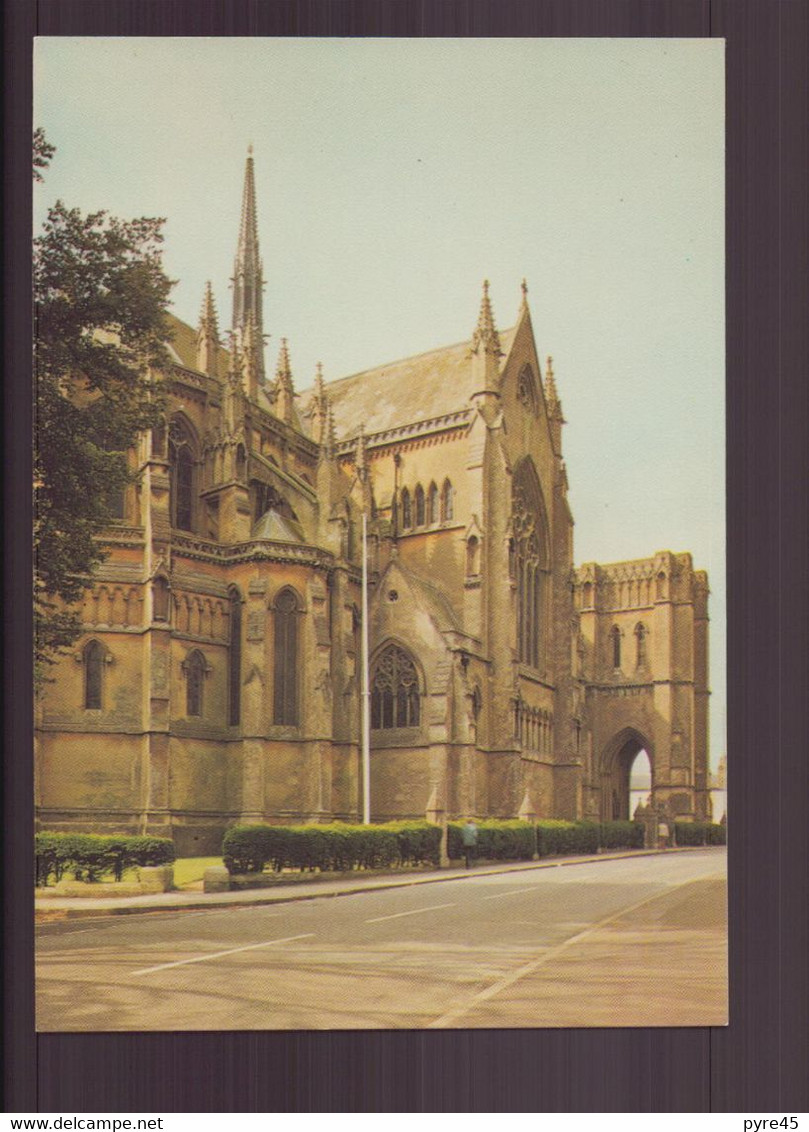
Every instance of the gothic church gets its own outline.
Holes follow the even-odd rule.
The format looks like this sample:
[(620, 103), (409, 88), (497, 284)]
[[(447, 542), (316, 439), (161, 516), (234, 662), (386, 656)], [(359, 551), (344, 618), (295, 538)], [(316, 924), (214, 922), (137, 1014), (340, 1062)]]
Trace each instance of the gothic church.
[(367, 524), (371, 818), (380, 821), (443, 811), (449, 816), (628, 818), (630, 765), (641, 749), (650, 757), (654, 803), (688, 821), (709, 814), (707, 730), (707, 578), (687, 553), (657, 552), (648, 559), (573, 568), (573, 530), (562, 444), (564, 417), (551, 359), (539, 362), (525, 286), (514, 326), (498, 330), (486, 285), (469, 340), (327, 383), (319, 369), (311, 394), (297, 394), (288, 343), (282, 338), (274, 378), (265, 375), (261, 261), (258, 244), (253, 159), (248, 155), (234, 275), (232, 326), (227, 350), (222, 347), (210, 284), (196, 332), (174, 318), (166, 423), (142, 438), (131, 459), (140, 476), (120, 500), (119, 517), (102, 535), (109, 552), (83, 602), (83, 634), (38, 702), (36, 726), (37, 821), (41, 828), (173, 835), (180, 855), (218, 853), (223, 831), (232, 823), (356, 821), (362, 816), (362, 526)]

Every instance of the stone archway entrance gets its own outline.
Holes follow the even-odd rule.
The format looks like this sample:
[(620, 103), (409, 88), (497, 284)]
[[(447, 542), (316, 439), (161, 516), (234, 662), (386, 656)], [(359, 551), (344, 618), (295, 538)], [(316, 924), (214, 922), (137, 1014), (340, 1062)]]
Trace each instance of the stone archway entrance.
[(652, 773), (652, 787), (655, 780), (653, 748), (648, 739), (640, 732), (632, 728), (626, 728), (616, 734), (603, 750), (600, 762), (600, 815), (602, 821), (621, 820), (630, 820), (632, 816), (630, 810), (630, 777), (633, 764), (640, 751), (646, 751)]

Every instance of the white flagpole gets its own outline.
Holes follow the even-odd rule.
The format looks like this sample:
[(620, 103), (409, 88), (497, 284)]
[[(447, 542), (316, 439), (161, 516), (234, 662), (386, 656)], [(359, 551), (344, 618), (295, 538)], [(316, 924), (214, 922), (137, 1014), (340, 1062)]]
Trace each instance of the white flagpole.
[(363, 824), (370, 824), (370, 709), (368, 599), (367, 552), (367, 522), (366, 515), (363, 511), (362, 520), (362, 695), (362, 764), (363, 786)]

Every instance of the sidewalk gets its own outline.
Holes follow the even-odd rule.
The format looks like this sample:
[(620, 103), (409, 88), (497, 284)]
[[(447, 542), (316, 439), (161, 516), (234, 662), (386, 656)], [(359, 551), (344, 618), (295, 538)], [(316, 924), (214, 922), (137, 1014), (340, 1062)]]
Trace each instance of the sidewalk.
[(260, 906), (326, 897), (334, 897), (387, 889), (471, 878), (476, 876), (505, 874), (533, 869), (565, 867), (617, 859), (690, 851), (690, 847), (665, 849), (623, 850), (595, 855), (547, 858), (537, 861), (508, 862), (480, 865), (474, 869), (452, 868), (407, 872), (390, 872), (380, 875), (357, 874), (352, 876), (341, 875), (332, 879), (308, 878), (279, 881), (277, 886), (220, 893), (185, 892), (181, 891), (124, 897), (38, 897), (35, 901), (36, 918), (41, 920), (129, 914), (191, 909), (206, 909), (234, 905), (249, 905)]

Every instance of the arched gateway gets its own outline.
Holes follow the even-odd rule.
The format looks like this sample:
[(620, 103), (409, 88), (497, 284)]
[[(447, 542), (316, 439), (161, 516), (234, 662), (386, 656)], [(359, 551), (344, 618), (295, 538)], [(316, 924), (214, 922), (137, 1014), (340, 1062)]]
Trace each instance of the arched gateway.
[(708, 779), (708, 589), (706, 573), (694, 570), (691, 555), (660, 552), (654, 558), (605, 565), (587, 564), (576, 571), (574, 590), (579, 620), (585, 711), (590, 727), (590, 744), (584, 760), (584, 811), (603, 820), (629, 817), (629, 779), (633, 761), (642, 749), (648, 754), (652, 774), (651, 791), (653, 804), (687, 820), (709, 817)]

